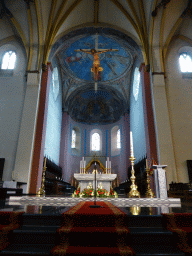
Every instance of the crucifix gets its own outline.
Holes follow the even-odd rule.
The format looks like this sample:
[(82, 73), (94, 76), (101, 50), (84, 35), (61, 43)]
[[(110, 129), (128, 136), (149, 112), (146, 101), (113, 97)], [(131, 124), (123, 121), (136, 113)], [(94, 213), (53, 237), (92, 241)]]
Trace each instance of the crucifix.
[(97, 92), (97, 85), (99, 73), (103, 71), (103, 69), (100, 65), (99, 55), (103, 53), (114, 51), (118, 51), (118, 49), (98, 49), (98, 36), (96, 33), (95, 48), (96, 49), (78, 49), (74, 51), (79, 52), (84, 52), (93, 56), (94, 60), (93, 61), (93, 65), (91, 69), (91, 73), (92, 71), (94, 75), (95, 87), (95, 92)]

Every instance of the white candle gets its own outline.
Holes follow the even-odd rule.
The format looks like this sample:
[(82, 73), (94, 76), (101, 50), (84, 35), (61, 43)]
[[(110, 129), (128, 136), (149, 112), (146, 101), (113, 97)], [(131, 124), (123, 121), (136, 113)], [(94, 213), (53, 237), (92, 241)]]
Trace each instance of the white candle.
[(80, 174), (82, 171), (82, 161), (80, 161)]
[(132, 131), (130, 131), (130, 149), (131, 157), (134, 157), (133, 144), (133, 138)]
[(107, 160), (106, 162), (106, 174), (107, 172)]

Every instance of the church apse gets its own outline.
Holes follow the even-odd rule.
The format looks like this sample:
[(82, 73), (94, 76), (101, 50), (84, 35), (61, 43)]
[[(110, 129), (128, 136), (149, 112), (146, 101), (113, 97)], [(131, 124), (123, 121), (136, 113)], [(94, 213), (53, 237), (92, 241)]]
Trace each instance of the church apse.
[[(95, 154), (102, 157), (110, 157), (112, 165), (112, 172), (117, 174), (120, 182), (127, 180), (127, 171), (129, 163), (129, 135), (130, 85), (132, 69), (136, 56), (141, 55), (137, 44), (128, 36), (116, 30), (98, 27), (97, 29), (93, 28), (80, 29), (72, 32), (58, 40), (54, 45), (51, 51), (51, 56), (55, 56), (58, 60), (62, 79), (62, 103), (63, 111), (62, 130), (66, 130), (61, 134), (60, 164), (63, 168), (63, 176), (66, 181), (70, 181), (74, 173), (79, 173), (80, 169), (79, 164), (82, 157), (91, 157)], [(95, 129), (101, 130), (101, 150), (94, 152), (91, 148), (91, 132)], [(80, 143), (78, 147), (71, 148), (71, 136), (73, 127), (79, 127), (80, 133)], [(97, 89), (95, 86), (94, 68), (96, 56), (101, 69), (97, 77)], [(118, 127), (118, 131), (121, 139), (118, 143), (122, 145), (117, 149), (117, 136), (111, 131), (115, 126)], [(94, 56), (93, 52), (98, 55)]]

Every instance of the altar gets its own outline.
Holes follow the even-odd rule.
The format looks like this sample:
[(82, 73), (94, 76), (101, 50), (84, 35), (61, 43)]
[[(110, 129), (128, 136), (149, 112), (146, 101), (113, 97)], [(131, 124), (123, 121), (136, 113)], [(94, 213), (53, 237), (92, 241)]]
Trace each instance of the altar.
[[(80, 187), (80, 192), (81, 192), (91, 184), (94, 190), (95, 188), (95, 175), (94, 173), (86, 174), (76, 173), (75, 172), (74, 177), (79, 183)], [(117, 178), (117, 174), (96, 174), (96, 188), (101, 186), (109, 192), (112, 185), (112, 181), (116, 179)]]

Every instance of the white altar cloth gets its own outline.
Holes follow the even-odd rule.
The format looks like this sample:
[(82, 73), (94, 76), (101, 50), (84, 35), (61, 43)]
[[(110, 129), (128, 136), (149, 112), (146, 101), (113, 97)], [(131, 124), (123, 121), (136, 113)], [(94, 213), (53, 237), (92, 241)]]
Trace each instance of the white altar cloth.
[[(74, 174), (74, 178), (79, 182), (80, 188), (80, 192), (81, 192), (89, 185), (90, 181), (94, 190), (95, 188), (95, 174), (82, 174), (76, 173), (78, 174)], [(110, 190), (111, 182), (116, 179), (117, 175), (118, 174), (96, 174), (96, 188), (102, 183), (103, 188), (107, 190), (109, 192)]]

